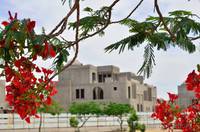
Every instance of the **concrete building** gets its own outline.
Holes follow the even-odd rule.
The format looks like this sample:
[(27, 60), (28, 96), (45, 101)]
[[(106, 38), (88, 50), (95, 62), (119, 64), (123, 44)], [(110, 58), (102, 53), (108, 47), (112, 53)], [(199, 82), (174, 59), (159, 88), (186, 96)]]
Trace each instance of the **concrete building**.
[(193, 99), (195, 99), (195, 95), (194, 92), (190, 91), (187, 90), (186, 87), (185, 83), (184, 83), (178, 86), (178, 98), (179, 96), (178, 100), (178, 104), (182, 109), (183, 107), (183, 109), (188, 107), (188, 106), (192, 104)]
[(7, 105), (6, 106), (5, 97), (5, 80), (0, 80), (0, 110), (4, 109)]
[(124, 103), (129, 104), (134, 107), (138, 111), (143, 111), (147, 112), (149, 111), (153, 111), (157, 96), (157, 92), (156, 87), (143, 83), (143, 77), (137, 76), (133, 73), (129, 72), (120, 72), (120, 69), (117, 67), (112, 65), (102, 66), (84, 65), (77, 60), (74, 64), (64, 71), (59, 75), (59, 80), (57, 84), (58, 94), (53, 98), (58, 102), (65, 108), (68, 108), (71, 103), (77, 101), (90, 101), (111, 102)]

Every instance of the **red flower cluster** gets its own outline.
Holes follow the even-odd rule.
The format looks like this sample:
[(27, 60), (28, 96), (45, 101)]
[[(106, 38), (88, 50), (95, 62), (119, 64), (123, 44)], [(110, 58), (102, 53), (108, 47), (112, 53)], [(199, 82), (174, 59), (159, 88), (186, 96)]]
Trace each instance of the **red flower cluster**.
[[(174, 98), (172, 98), (173, 102), (172, 103), (171, 98), (169, 102), (168, 102), (164, 100), (159, 100), (158, 98), (157, 103), (155, 107), (155, 111), (152, 115), (152, 118), (157, 119), (159, 119), (162, 123), (163, 127), (166, 129), (172, 130), (173, 128), (173, 122), (175, 117), (178, 113), (179, 107), (180, 106), (172, 104), (174, 103)], [(170, 96), (170, 93), (169, 94)]]
[[(37, 109), (42, 105), (50, 105), (51, 103), (51, 96), (55, 95), (57, 92), (52, 82), (48, 83), (49, 80), (49, 76), (53, 73), (53, 71), (42, 68), (42, 71), (34, 64), (24, 57), (20, 59), (15, 61), (15, 68), (11, 69), (11, 67), (7, 65), (5, 66), (6, 81), (10, 84), (6, 85), (6, 93), (7, 91), (6, 97), (6, 101), (8, 101), (9, 105), (14, 107), (14, 111), (18, 113), (22, 119), (24, 119), (28, 122), (30, 123), (30, 116), (36, 116), (37, 118)], [(34, 71), (37, 72), (43, 72), (44, 76), (40, 78), (36, 78), (33, 73)]]
[(185, 109), (180, 112), (177, 116), (175, 121), (175, 125), (177, 129), (182, 129), (183, 131), (184, 132), (195, 132), (200, 131), (200, 121), (199, 123), (200, 115), (199, 117), (200, 105), (198, 104), (194, 104)]
[(170, 130), (168, 131), (173, 131), (173, 128), (182, 129), (183, 132), (199, 132), (200, 130), (200, 105), (199, 101), (200, 97), (200, 77), (199, 70), (197, 74), (195, 71), (192, 71), (188, 76), (185, 82), (186, 82), (186, 84), (187, 90), (192, 91), (195, 93), (196, 97), (196, 99), (193, 99), (193, 103), (185, 109), (180, 109), (179, 106), (176, 105), (176, 101), (178, 98), (178, 96), (174, 94), (168, 93), (169, 97), (169, 101), (162, 100), (158, 100), (155, 108), (155, 112), (152, 114), (152, 118), (157, 119), (159, 119), (164, 127), (165, 128)]
[(185, 82), (186, 82), (187, 90), (192, 91), (194, 91), (196, 96), (196, 98), (200, 99), (200, 72), (196, 73), (193, 69), (193, 72), (189, 73), (189, 74)]
[(4, 26), (8, 26), (10, 23), (11, 21), (12, 23), (12, 21), (17, 19), (17, 14), (16, 12), (14, 17), (12, 16), (10, 11), (8, 12), (9, 16), (9, 20), (10, 22), (9, 22), (7, 21), (3, 21), (2, 24)]
[(169, 99), (170, 102), (173, 103), (178, 99), (178, 95), (170, 93), (168, 93)]
[[(50, 105), (52, 101), (51, 97), (57, 93), (54, 83), (49, 79), (53, 72), (53, 71), (45, 68), (41, 68), (34, 64), (34, 60), (36, 60), (38, 55), (44, 59), (50, 58), (56, 56), (56, 52), (53, 45), (49, 44), (47, 40), (41, 41), (36, 44), (30, 42), (36, 42), (41, 39), (35, 38), (37, 37), (34, 33), (35, 21), (27, 20), (22, 21), (17, 20), (17, 13), (14, 18), (9, 11), (10, 18), (8, 23), (7, 21), (2, 22), (6, 29), (2, 31), (3, 36), (0, 37), (0, 47), (4, 54), (0, 54), (1, 58), (4, 59), (5, 65), (4, 69), (6, 81), (6, 100), (16, 113), (18, 113), (22, 119), (26, 120), (26, 122), (30, 123), (30, 116), (40, 117), (37, 114), (37, 109), (44, 105)], [(7, 32), (14, 34), (12, 37), (7, 37)], [(38, 79), (35, 75), (35, 73), (42, 75)], [(25, 35), (23, 36), (17, 37), (20, 35)], [(29, 47), (26, 49), (23, 47)]]

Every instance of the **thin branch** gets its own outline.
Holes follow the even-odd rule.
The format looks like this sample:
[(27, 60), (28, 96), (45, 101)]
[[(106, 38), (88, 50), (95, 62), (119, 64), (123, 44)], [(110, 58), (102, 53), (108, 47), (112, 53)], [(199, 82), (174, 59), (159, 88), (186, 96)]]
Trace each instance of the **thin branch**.
[(79, 37), (79, 32), (80, 18), (80, 7), (79, 0), (76, 0), (78, 4), (77, 4), (76, 8), (77, 12), (77, 23), (76, 28), (75, 43), (76, 41), (75, 46), (75, 54), (72, 60), (66, 65), (58, 72), (53, 75), (49, 80), (49, 82), (55, 77), (63, 71), (72, 65), (76, 59), (78, 55), (79, 49), (79, 43), (78, 38), (79, 40), (78, 35)]
[(82, 125), (77, 128), (79, 128), (83, 127), (86, 122), (91, 118), (91, 116), (87, 116), (89, 117), (85, 119), (85, 121), (81, 124)]
[[(76, 0), (73, 6), (68, 13), (57, 25), (47, 36), (50, 38), (57, 36), (63, 33), (63, 32), (66, 28), (67, 22), (69, 18), (77, 8), (78, 4), (78, 0)], [(61, 29), (58, 31), (57, 31), (60, 26), (61, 26)]]
[(108, 7), (111, 9), (121, 0), (116, 0)]
[(189, 37), (191, 41), (193, 41), (199, 39), (200, 39), (200, 36), (196, 36), (198, 37)]
[(108, 18), (106, 24), (99, 30), (89, 35), (85, 36), (81, 38), (78, 38), (79, 34), (80, 18), (80, 7), (79, 0), (76, 0), (76, 3), (74, 5), (77, 11), (77, 20), (76, 31), (75, 40), (69, 47), (69, 45), (66, 47), (63, 48), (68, 48), (75, 45), (75, 54), (72, 60), (66, 65), (58, 72), (53, 75), (52, 76), (46, 84), (48, 84), (52, 79), (58, 75), (63, 71), (72, 65), (73, 63), (76, 59), (78, 55), (79, 49), (79, 42), (85, 39), (93, 36), (99, 33), (105, 29), (107, 28), (110, 23), (111, 16), (111, 12), (112, 8), (121, 0), (115, 0), (108, 8)]
[(172, 39), (173, 42), (175, 42), (176, 38), (175, 36), (170, 30), (167, 26), (165, 22), (162, 14), (159, 8), (159, 6), (157, 0), (154, 0), (155, 8), (159, 16), (160, 20), (162, 23), (165, 29), (170, 35)]
[(66, 0), (61, 0), (63, 5), (65, 4)]
[(113, 7), (121, 0), (115, 0), (108, 8), (108, 13), (107, 11), (108, 15), (108, 18), (105, 24), (102, 28), (95, 32), (91, 34), (88, 34), (88, 35), (78, 39), (79, 40), (74, 41), (71, 45), (69, 45), (66, 47), (63, 48), (68, 48), (75, 45), (76, 43), (86, 39), (94, 36), (99, 33), (103, 31), (111, 24), (110, 21), (112, 12), (111, 12)]
[[(51, 38), (59, 35), (63, 33), (62, 32), (66, 29), (66, 26), (68, 19), (77, 8), (77, 0), (76, 1), (72, 8), (67, 15), (67, 16), (63, 18), (60, 22), (47, 36), (47, 37)], [(94, 33), (89, 35), (85, 36), (84, 37), (74, 41), (71, 45), (69, 45), (66, 47), (63, 48), (68, 48), (75, 45), (76, 43), (81, 41), (85, 39), (93, 36), (99, 33), (105, 29), (106, 28), (107, 28), (110, 23), (111, 13), (112, 8), (121, 0), (115, 0), (108, 8), (109, 17), (108, 20), (109, 22), (106, 23), (104, 27), (101, 28), (101, 29)], [(61, 29), (56, 33), (54, 33), (61, 25), (62, 25)]]
[(0, 77), (4, 77), (5, 75), (5, 73), (3, 71), (0, 73)]
[(140, 0), (140, 1), (132, 11), (124, 18), (120, 20), (111, 22), (112, 23), (119, 23), (129, 18), (138, 8), (142, 3), (144, 0)]

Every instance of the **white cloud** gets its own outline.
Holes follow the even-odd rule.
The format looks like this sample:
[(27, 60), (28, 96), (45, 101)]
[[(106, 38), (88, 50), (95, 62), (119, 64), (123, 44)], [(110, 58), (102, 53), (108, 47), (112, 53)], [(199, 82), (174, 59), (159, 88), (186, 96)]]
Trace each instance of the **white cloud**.
[[(88, 63), (96, 65), (103, 65), (112, 64), (116, 65), (120, 67), (122, 71), (130, 71), (137, 72), (142, 63), (143, 48), (137, 48), (133, 51), (128, 51), (124, 53), (119, 55), (115, 52), (110, 54), (104, 53), (104, 49), (107, 45), (123, 38), (129, 35), (127, 28), (118, 25), (114, 25), (106, 30), (106, 34), (103, 38), (97, 37), (91, 38), (82, 42), (81, 43), (81, 47), (79, 55), (79, 59), (85, 64)], [(158, 86), (158, 97), (166, 97), (166, 91), (176, 91), (177, 85), (183, 82), (187, 74), (194, 69), (199, 60), (199, 51), (194, 54), (190, 55), (184, 52), (179, 49), (175, 48), (176, 49), (171, 49), (167, 52), (156, 52), (156, 66), (153, 70), (152, 78), (145, 80), (149, 83)], [(7, 10), (15, 11), (19, 13), (20, 18), (29, 17), (36, 20), (39, 25), (39, 30), (43, 25), (48, 31), (67, 13), (67, 4), (62, 6), (60, 0), (51, 1), (47, 0), (13, 0), (11, 1), (3, 0), (3, 6), (0, 5), (1, 17), (5, 18), (5, 15), (7, 15)], [(159, 2), (161, 4), (160, 8), (164, 14), (175, 9), (188, 9), (192, 11), (197, 14), (199, 14), (200, 10), (199, 6), (200, 4), (199, 0), (194, 0), (190, 2), (186, 0), (163, 0)], [(114, 14), (113, 19), (118, 19), (122, 18), (127, 15), (128, 11), (140, 0), (124, 0), (116, 6), (118, 7), (114, 9)], [(153, 0), (146, 0), (142, 5), (137, 12), (133, 14), (132, 18), (137, 18), (142, 19), (149, 15), (158, 15), (153, 12)], [(105, 3), (111, 3), (111, 0), (91, 0), (93, 1), (85, 0), (82, 5), (82, 9), (84, 6), (91, 5), (96, 9), (100, 7)], [(69, 35), (71, 37), (70, 33), (65, 33), (65, 36)]]

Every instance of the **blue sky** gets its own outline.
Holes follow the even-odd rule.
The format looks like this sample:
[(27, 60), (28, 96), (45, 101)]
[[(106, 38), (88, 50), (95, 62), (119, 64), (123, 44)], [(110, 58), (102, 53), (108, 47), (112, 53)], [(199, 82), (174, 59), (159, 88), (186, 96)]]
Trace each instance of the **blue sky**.
[[(130, 71), (136, 73), (142, 64), (143, 58), (143, 47), (135, 48), (135, 51), (127, 51), (120, 55), (116, 52), (109, 54), (104, 52), (104, 48), (109, 44), (113, 43), (129, 35), (128, 29), (125, 27), (117, 24), (112, 26), (106, 30), (106, 35), (103, 37), (97, 37), (91, 38), (80, 43), (80, 51), (78, 59), (84, 64), (103, 65), (108, 65), (112, 64), (120, 67), (122, 71)], [(188, 73), (194, 69), (199, 62), (200, 53), (199, 49), (199, 41), (197, 41), (198, 51), (193, 54), (189, 54), (177, 48), (172, 48), (167, 51), (169, 52), (159, 51), (155, 51), (156, 61), (156, 65), (153, 70), (153, 73), (150, 79), (146, 79), (145, 82), (157, 86), (158, 90), (158, 97), (165, 97), (167, 96), (166, 92), (177, 92), (177, 85), (180, 85), (185, 79)], [(48, 0), (1, 0), (0, 5), (0, 21), (6, 20), (8, 16), (7, 12), (9, 10), (13, 12), (18, 12), (19, 18), (30, 18), (37, 21), (37, 32), (41, 31), (41, 27), (44, 26), (48, 33), (65, 14), (68, 9), (67, 4), (62, 6), (60, 0), (54, 0), (53, 2)], [(161, 9), (164, 14), (175, 9), (188, 9), (199, 15), (200, 15), (200, 9), (198, 8), (200, 5), (200, 0), (192, 0), (190, 3), (186, 0), (160, 0)], [(114, 10), (114, 14), (113, 19), (119, 19), (125, 17), (131, 7), (135, 5), (139, 1), (133, 0), (122, 0), (117, 6)], [(132, 18), (136, 18), (141, 20), (150, 15), (157, 15), (153, 11), (153, 0), (146, 0), (136, 13), (132, 14)], [(92, 0), (92, 3), (90, 0), (86, 0), (80, 5), (83, 7), (90, 5), (95, 8), (98, 8), (106, 3), (110, 3), (112, 0)], [(66, 32), (62, 35), (70, 39), (72, 37), (71, 32)]]

